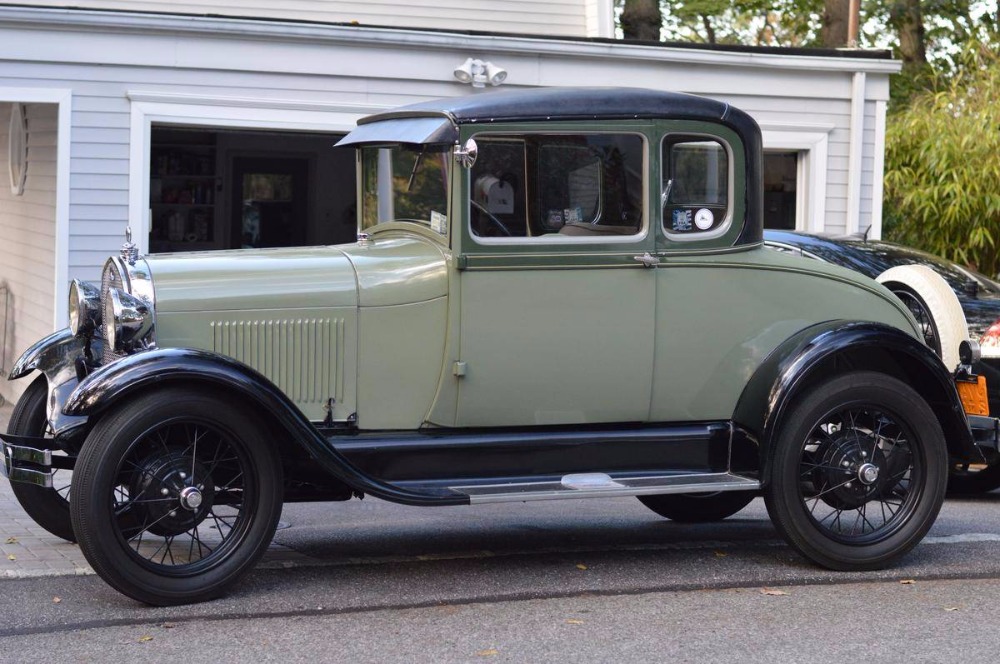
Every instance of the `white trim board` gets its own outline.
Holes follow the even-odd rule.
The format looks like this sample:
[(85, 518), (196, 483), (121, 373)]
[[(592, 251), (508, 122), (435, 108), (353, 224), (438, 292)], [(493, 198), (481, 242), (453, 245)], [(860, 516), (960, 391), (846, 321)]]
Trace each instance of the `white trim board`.
[(466, 50), (539, 55), (550, 54), (568, 56), (697, 64), (813, 71), (869, 72), (887, 74), (899, 73), (903, 63), (891, 59), (852, 56), (848, 49), (842, 57), (779, 54), (762, 51), (727, 51), (632, 44), (621, 42), (592, 42), (570, 38), (535, 39), (530, 36), (470, 35), (454, 32), (305, 23), (219, 17), (115, 12), (92, 10), (0, 6), (0, 21), (12, 25), (18, 24), (86, 31), (111, 32), (128, 31), (177, 35), (206, 34), (260, 40), (294, 40), (300, 43), (337, 43), (412, 49)]
[(69, 270), (69, 245), (70, 159), (72, 107), (72, 90), (63, 88), (30, 88), (0, 87), (0, 102), (39, 103), (56, 104), (58, 108), (55, 222), (53, 324), (53, 330), (59, 329), (68, 325), (68, 316), (66, 304), (69, 290), (68, 278)]
[(871, 219), (868, 235), (869, 238), (877, 240), (882, 239), (885, 153), (887, 104), (883, 101), (876, 101), (875, 120), (875, 146), (883, 146), (882, 150), (876, 149), (874, 154), (871, 202), (872, 206)]
[(319, 103), (295, 100), (251, 99), (228, 97), (199, 97), (184, 95), (131, 91), (126, 94), (131, 101), (129, 164), (129, 220), (134, 240), (142, 254), (148, 253), (150, 228), (149, 205), (151, 128), (153, 123), (212, 128), (274, 129), (339, 133), (353, 130), (359, 118), (382, 109), (378, 107)]

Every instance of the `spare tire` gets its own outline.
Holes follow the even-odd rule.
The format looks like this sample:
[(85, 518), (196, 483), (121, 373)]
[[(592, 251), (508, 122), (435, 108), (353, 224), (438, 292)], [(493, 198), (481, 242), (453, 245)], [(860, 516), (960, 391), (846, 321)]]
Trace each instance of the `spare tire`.
[(885, 286), (904, 302), (919, 324), (925, 343), (939, 355), (949, 370), (954, 370), (959, 362), (958, 349), (960, 342), (969, 338), (967, 321), (960, 303), (955, 293), (942, 276), (929, 267), (922, 265), (904, 265), (891, 268), (877, 277), (877, 281)]

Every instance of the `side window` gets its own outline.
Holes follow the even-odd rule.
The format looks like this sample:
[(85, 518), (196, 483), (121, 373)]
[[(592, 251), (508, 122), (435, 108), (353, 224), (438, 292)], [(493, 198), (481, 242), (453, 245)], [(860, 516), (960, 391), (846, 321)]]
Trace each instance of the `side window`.
[(716, 235), (724, 231), (729, 223), (731, 201), (730, 194), (732, 188), (729, 150), (720, 140), (699, 136), (667, 136), (662, 145), (662, 166), (661, 201), (663, 208), (663, 221), (667, 234), (678, 239), (689, 237), (693, 239)]
[(644, 141), (640, 135), (618, 134), (530, 134), (493, 136), (477, 134), (478, 157), (471, 171), (470, 222), (472, 234), (477, 237), (499, 237), (560, 239), (576, 237), (633, 236), (642, 232), (643, 209)]

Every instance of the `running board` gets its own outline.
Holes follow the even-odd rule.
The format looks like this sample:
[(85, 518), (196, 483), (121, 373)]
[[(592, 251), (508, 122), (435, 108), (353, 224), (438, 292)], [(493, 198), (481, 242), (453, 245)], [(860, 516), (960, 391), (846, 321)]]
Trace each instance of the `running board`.
[(759, 490), (759, 481), (727, 473), (721, 473), (615, 478), (603, 473), (580, 473), (565, 475), (558, 481), (468, 485), (448, 487), (454, 492), (468, 496), (471, 504), (605, 497), (630, 496), (681, 493)]

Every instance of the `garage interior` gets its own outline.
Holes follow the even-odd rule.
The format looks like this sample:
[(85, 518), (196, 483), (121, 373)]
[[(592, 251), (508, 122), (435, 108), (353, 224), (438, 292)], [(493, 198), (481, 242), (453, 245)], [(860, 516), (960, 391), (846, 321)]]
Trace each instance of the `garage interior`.
[(333, 147), (343, 134), (241, 130), (153, 125), (151, 134), (150, 157), (150, 253), (164, 252), (318, 245), (352, 242), (356, 235), (355, 204), (355, 149)]

